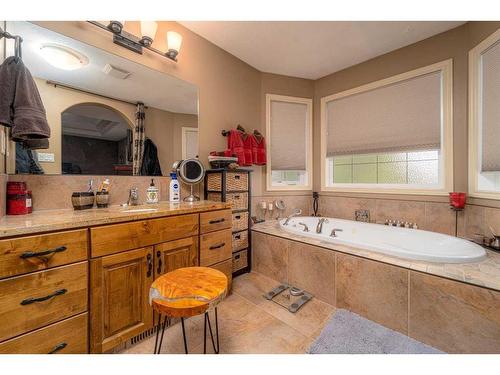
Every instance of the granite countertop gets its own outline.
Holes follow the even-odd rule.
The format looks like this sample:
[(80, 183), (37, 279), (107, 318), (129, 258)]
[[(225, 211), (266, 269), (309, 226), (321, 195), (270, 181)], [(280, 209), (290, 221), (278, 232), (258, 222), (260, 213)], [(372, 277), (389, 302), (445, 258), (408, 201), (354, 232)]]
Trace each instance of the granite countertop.
[(405, 259), (387, 255), (381, 253), (348, 246), (335, 244), (320, 240), (295, 234), (282, 230), (276, 221), (266, 221), (266, 222), (253, 225), (252, 230), (313, 245), (324, 248), (373, 260), (397, 266), (438, 276), (500, 291), (500, 253), (486, 249), (487, 254), (487, 258), (481, 262), (460, 264), (442, 263), (436, 263)]
[(150, 204), (125, 207), (117, 206), (111, 206), (107, 208), (96, 208), (78, 211), (71, 209), (40, 210), (28, 215), (10, 216), (4, 216), (0, 221), (0, 238), (45, 232), (93, 226), (139, 220), (155, 218), (229, 208), (231, 207), (231, 203), (208, 201), (200, 201), (192, 203), (181, 202), (179, 203), (161, 202), (157, 204)]

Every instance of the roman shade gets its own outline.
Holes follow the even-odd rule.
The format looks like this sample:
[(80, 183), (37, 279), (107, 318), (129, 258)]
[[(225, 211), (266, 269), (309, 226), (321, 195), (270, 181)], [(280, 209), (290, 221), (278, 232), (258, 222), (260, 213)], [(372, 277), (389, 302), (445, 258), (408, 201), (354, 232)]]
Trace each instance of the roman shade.
[(308, 122), (308, 108), (306, 104), (271, 100), (270, 105), (271, 151), (271, 164), (272, 170), (306, 170), (306, 144), (308, 136), (307, 134)]
[(498, 42), (483, 53), (481, 61), (482, 73), (481, 85), (482, 87), (482, 106), (481, 110), (482, 114), (482, 135), (482, 151), (481, 170), (485, 172), (492, 171), (500, 171), (500, 42)]
[(359, 154), (417, 150), (439, 149), (441, 142), (442, 104), (441, 71), (419, 76), (391, 84), (326, 102), (327, 150), (327, 156), (350, 154)]

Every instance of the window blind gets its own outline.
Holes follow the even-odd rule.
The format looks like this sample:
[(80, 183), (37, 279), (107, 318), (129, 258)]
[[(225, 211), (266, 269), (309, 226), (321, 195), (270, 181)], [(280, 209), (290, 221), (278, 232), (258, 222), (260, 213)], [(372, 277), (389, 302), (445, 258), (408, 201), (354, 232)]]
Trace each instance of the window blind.
[(482, 106), (481, 110), (482, 114), (482, 130), (481, 134), (482, 138), (482, 154), (481, 171), (500, 171), (500, 42), (498, 42), (482, 54), (482, 80), (481, 78), (482, 86)]
[(415, 150), (436, 149), (440, 148), (442, 114), (441, 71), (428, 74), (327, 102), (326, 107), (327, 135), (327, 156)]
[(306, 170), (306, 148), (308, 119), (307, 104), (285, 102), (272, 100), (270, 104), (271, 149), (271, 162), (272, 170)]

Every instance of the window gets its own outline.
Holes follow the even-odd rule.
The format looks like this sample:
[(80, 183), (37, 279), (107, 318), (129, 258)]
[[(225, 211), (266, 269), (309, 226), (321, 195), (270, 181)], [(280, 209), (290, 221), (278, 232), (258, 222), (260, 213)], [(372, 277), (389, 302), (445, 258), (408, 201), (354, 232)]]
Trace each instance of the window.
[(452, 61), (449, 60), (326, 97), (321, 99), (321, 149), (322, 191), (348, 191), (425, 194), (444, 194), (452, 190), (453, 181), (452, 96)]
[(500, 29), (469, 52), (469, 191), (472, 196), (495, 199), (500, 199), (500, 83)]
[(312, 99), (266, 94), (266, 128), (267, 150), (267, 175), (266, 182), (267, 190), (312, 190)]

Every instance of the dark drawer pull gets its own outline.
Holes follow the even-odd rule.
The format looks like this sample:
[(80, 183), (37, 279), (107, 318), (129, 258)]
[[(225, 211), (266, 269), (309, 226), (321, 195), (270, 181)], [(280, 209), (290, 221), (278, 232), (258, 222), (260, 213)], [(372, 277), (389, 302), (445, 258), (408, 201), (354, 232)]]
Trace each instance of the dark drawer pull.
[(209, 224), (213, 224), (222, 223), (226, 220), (223, 218), (219, 219), (209, 221)]
[(158, 274), (161, 274), (162, 266), (162, 261), (161, 252), (159, 251), (157, 251), (157, 256), (158, 260), (157, 271)]
[(239, 260), (240, 258), (240, 254), (236, 255), (235, 256), (235, 260)]
[(214, 250), (222, 247), (225, 246), (225, 242), (215, 245), (209, 247), (210, 250)]
[(234, 199), (238, 199), (239, 200), (240, 199), (240, 195), (234, 195), (233, 197)]
[(53, 354), (63, 349), (67, 346), (67, 344), (66, 342), (62, 342), (62, 343), (57, 344), (51, 351), (46, 354)]
[(241, 234), (238, 234), (233, 237), (237, 240), (241, 239)]
[(241, 215), (236, 215), (235, 218), (236, 219), (238, 220), (241, 219)]
[(147, 254), (147, 276), (148, 278), (152, 276), (153, 265), (153, 261), (152, 256), (151, 254)]
[(53, 255), (53, 254), (65, 251), (68, 248), (65, 246), (61, 246), (56, 248), (44, 251), (37, 252), (29, 251), (25, 252), (20, 255), (20, 258), (25, 259), (35, 257), (41, 257), (49, 255)]
[(234, 179), (239, 180), (240, 179), (240, 175), (234, 175)]
[(62, 289), (55, 291), (55, 292), (44, 297), (34, 298), (29, 298), (22, 301), (21, 302), (20, 304), (23, 305), (28, 305), (37, 302), (42, 302), (48, 300), (57, 296), (65, 294), (67, 291), (67, 289)]

